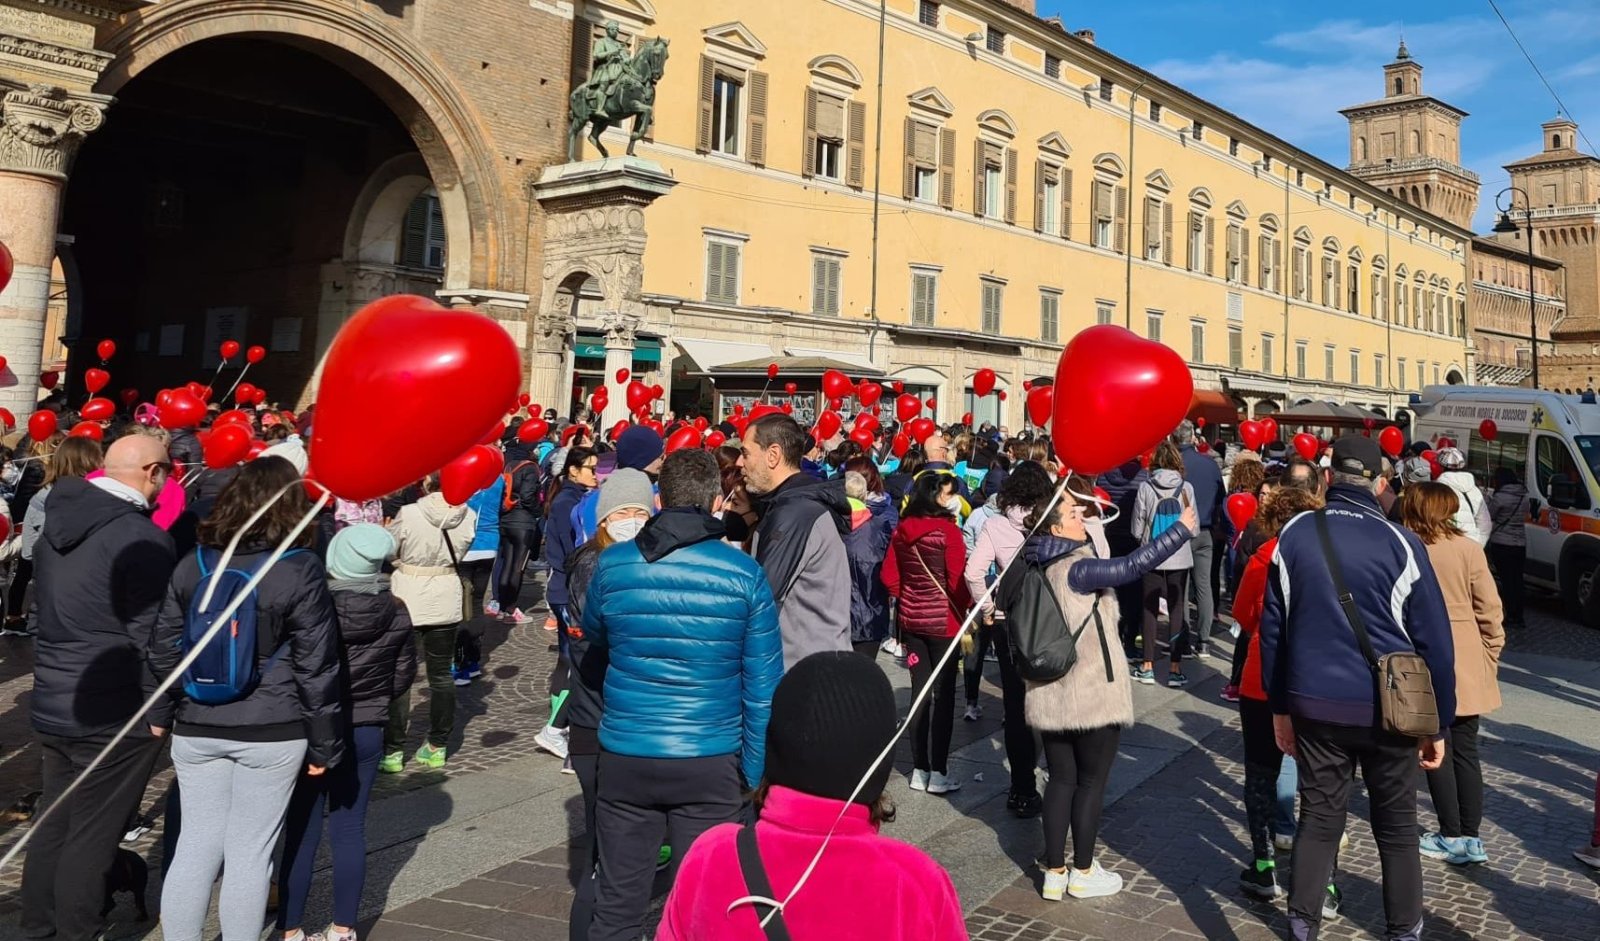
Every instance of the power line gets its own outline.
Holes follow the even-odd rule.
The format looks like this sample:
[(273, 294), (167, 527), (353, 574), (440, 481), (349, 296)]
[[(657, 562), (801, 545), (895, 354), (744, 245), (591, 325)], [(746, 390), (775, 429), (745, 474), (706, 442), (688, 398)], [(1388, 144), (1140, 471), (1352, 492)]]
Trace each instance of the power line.
[[(1557, 92), (1521, 41), (1511, 25), (1494, 0), (1488, 0), (1489, 5), (1500, 20), (1515, 44), (1527, 60), (1530, 66), (1549, 92), (1561, 110), (1568, 118), (1572, 118), (1572, 112), (1567, 108)], [(1588, 146), (1592, 154), (1598, 154), (1594, 145), (1579, 126), (1578, 132)]]

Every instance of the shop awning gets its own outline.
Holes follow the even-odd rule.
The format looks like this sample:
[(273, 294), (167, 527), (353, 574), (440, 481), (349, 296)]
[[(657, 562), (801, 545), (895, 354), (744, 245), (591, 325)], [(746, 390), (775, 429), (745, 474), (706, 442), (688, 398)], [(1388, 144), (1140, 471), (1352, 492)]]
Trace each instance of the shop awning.
[(1334, 428), (1347, 427), (1363, 427), (1368, 419), (1375, 423), (1374, 427), (1384, 427), (1395, 423), (1391, 420), (1372, 412), (1352, 406), (1329, 401), (1304, 403), (1270, 416), (1282, 427), (1297, 425)]
[(876, 374), (881, 373), (868, 357), (862, 354), (822, 349), (795, 347), (786, 347), (786, 353), (792, 357), (810, 357), (823, 358), (850, 364), (850, 369), (843, 371)]
[(718, 378), (758, 377), (765, 381), (770, 364), (776, 363), (779, 367), (778, 378), (784, 380), (820, 377), (826, 371), (835, 370), (845, 373), (852, 378), (864, 376), (878, 377), (883, 375), (883, 370), (864, 366), (827, 356), (774, 356), (769, 355), (740, 362), (732, 362), (707, 370), (708, 374)]
[(1225, 393), (1212, 390), (1195, 390), (1187, 417), (1191, 420), (1204, 417), (1208, 425), (1216, 426), (1227, 425), (1237, 425), (1240, 420), (1240, 413), (1236, 402)]
[(706, 375), (726, 364), (764, 357), (770, 362), (775, 359), (769, 346), (762, 344), (700, 339), (676, 338), (674, 343), (691, 362), (684, 371), (695, 374)]
[[(580, 333), (575, 340), (575, 357), (604, 359), (606, 355), (604, 336)], [(635, 346), (631, 356), (634, 361), (651, 362), (660, 362), (663, 344), (659, 337), (638, 336), (635, 340)]]

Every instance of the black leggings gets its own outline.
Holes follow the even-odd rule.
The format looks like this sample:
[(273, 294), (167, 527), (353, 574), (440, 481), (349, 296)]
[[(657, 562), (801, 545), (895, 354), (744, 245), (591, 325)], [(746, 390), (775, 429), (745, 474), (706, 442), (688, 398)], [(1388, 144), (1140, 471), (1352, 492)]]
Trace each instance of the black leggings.
[(1244, 783), (1244, 801), (1253, 860), (1273, 860), (1271, 825), (1276, 808), (1276, 787), (1284, 756), (1277, 746), (1271, 709), (1266, 701), (1241, 698), (1239, 705), (1245, 756)]
[(933, 691), (911, 718), (911, 735), (915, 769), (948, 774), (948, 757), (954, 722), (956, 660), (953, 655), (936, 676), (932, 672), (935, 665), (958, 639), (933, 637), (907, 632), (904, 636), (914, 696), (932, 680)]
[(14, 618), (23, 618), (27, 613), (24, 602), (34, 566), (30, 560), (18, 557), (6, 599), (6, 616)]
[(1041, 732), (1049, 775), (1044, 794), (1043, 820), (1046, 842), (1046, 866), (1054, 870), (1065, 867), (1065, 844), (1070, 831), (1073, 841), (1073, 866), (1081, 870), (1092, 867), (1107, 781), (1117, 753), (1121, 732), (1120, 726), (1106, 726), (1085, 731)]
[(504, 612), (509, 613), (517, 608), (524, 577), (524, 571), (538, 537), (538, 529), (504, 528), (500, 532), (500, 540), (496, 562), (497, 576), (496, 595)]
[(979, 625), (976, 630), (973, 654), (964, 656), (962, 667), (967, 705), (972, 705), (978, 702), (984, 658), (991, 645), (995, 643), (996, 627)]
[(1171, 665), (1175, 671), (1187, 650), (1187, 630), (1188, 570), (1175, 570), (1150, 572), (1143, 577), (1144, 612), (1143, 633), (1144, 660), (1151, 663), (1156, 659), (1159, 606), (1163, 597), (1167, 600), (1169, 619), (1169, 651)]
[(1483, 814), (1484, 786), (1479, 754), (1479, 716), (1457, 717), (1446, 733), (1446, 758), (1439, 768), (1427, 773), (1427, 782), (1439, 821), (1439, 833), (1446, 837), (1478, 837)]
[(1004, 711), (1004, 744), (1011, 777), (1011, 792), (1021, 795), (1037, 794), (1037, 747), (1032, 730), (1028, 727), (1024, 709), (1026, 689), (1023, 679), (1017, 670), (1004, 620), (993, 625), (993, 642), (1000, 671)]

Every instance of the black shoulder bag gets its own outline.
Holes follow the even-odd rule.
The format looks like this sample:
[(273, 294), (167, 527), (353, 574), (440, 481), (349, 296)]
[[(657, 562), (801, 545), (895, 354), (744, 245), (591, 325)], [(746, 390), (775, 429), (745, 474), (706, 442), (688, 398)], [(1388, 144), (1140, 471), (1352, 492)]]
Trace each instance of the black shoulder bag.
[(1383, 729), (1398, 735), (1421, 738), (1438, 735), (1440, 724), (1431, 676), (1423, 657), (1411, 650), (1376, 656), (1360, 611), (1344, 579), (1342, 567), (1334, 550), (1324, 508), (1313, 515), (1324, 558), (1344, 614), (1373, 673), (1377, 689), (1377, 703)]
[[(775, 899), (774, 891), (761, 859), (754, 826), (747, 824), (740, 829), (736, 842), (739, 862), (748, 893), (770, 899)], [(784, 922), (782, 910), (771, 910), (771, 918), (762, 925), (767, 941), (790, 941), (791, 937)], [(756, 904), (758, 921), (765, 917), (764, 909), (773, 909), (770, 905)]]

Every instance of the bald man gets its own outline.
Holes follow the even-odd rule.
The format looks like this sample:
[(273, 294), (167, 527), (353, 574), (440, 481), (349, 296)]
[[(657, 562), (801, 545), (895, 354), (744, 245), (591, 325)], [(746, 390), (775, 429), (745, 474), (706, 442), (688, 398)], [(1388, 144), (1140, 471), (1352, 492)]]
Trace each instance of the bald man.
[[(35, 552), (35, 589), (39, 618), (31, 716), (42, 750), (43, 791), (39, 806), (49, 806), (109, 742), (158, 684), (146, 661), (146, 650), (175, 562), (172, 540), (150, 520), (150, 506), (173, 468), (161, 440), (138, 434), (116, 440), (106, 455), (106, 474), (94, 480), (57, 479), (46, 502), (46, 522)], [(170, 724), (164, 704), (115, 748), (64, 804), (36, 827), (23, 872), (21, 929), (24, 937), (85, 941), (101, 933), (105, 880), (129, 816), (136, 810), (159, 749), (158, 728)]]

